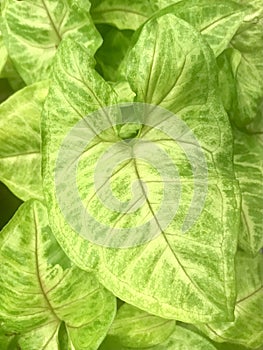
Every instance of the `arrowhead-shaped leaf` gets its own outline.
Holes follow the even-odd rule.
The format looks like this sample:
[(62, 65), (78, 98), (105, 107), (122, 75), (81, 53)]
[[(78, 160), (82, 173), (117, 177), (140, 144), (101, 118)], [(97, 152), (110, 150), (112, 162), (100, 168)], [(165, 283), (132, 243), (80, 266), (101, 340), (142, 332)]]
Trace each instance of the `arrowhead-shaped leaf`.
[(93, 55), (101, 43), (101, 39), (93, 24), (89, 15), (89, 1), (83, 9), (83, 2), (79, 0), (75, 1), (69, 0), (62, 1), (42, 0), (33, 0), (25, 1), (7, 0), (2, 13), (3, 19), (3, 33), (10, 57), (21, 76), (27, 84), (29, 84), (49, 78), (54, 55), (59, 44), (62, 38), (69, 37), (83, 44)]
[(71, 350), (93, 350), (97, 348), (106, 334), (115, 314), (115, 297), (98, 283), (93, 274), (83, 271), (74, 266), (58, 245), (49, 227), (46, 209), (39, 201), (29, 201), (22, 205), (9, 223), (2, 231), (0, 237), (0, 261), (1, 265), (0, 286), (0, 324), (6, 333), (18, 334), (20, 349), (25, 350), (40, 350), (44, 349), (57, 350), (59, 346), (59, 338), (60, 328), (64, 322)]
[[(145, 131), (146, 139), (170, 156), (181, 171), (182, 197), (182, 206), (167, 228), (155, 239), (143, 245), (127, 249), (104, 248), (92, 244), (77, 233), (61, 212), (55, 185), (55, 168), (62, 141), (72, 128), (91, 112), (99, 108), (116, 103), (115, 92), (94, 70), (84, 48), (69, 41), (62, 43), (55, 64), (53, 83), (45, 105), (43, 125), (44, 147), (44, 184), (52, 228), (59, 242), (74, 262), (83, 268), (96, 268), (99, 280), (116, 295), (133, 305), (164, 318), (175, 318), (189, 322), (193, 321), (204, 322), (211, 320), (232, 319), (235, 296), (234, 261), (239, 219), (238, 206), (239, 200), (232, 162), (232, 136), (228, 119), (218, 99), (215, 76), (215, 66), (214, 57), (201, 35), (185, 22), (172, 15), (166, 15), (145, 24), (133, 49), (127, 55), (127, 76), (136, 95), (137, 101), (163, 105), (178, 115), (194, 133), (203, 148), (208, 169), (208, 182), (200, 177), (200, 193), (208, 185), (205, 203), (199, 218), (185, 235), (182, 231), (182, 226), (192, 201), (194, 182), (190, 165), (183, 151), (173, 139), (165, 138), (164, 133), (153, 128), (141, 129), (138, 140)], [(162, 227), (156, 218), (155, 211), (162, 198), (162, 183), (151, 165), (141, 161), (127, 163), (125, 167), (119, 166), (116, 177), (108, 177), (105, 182), (112, 181), (113, 191), (120, 200), (126, 202), (130, 197), (129, 184), (136, 180), (135, 189), (142, 199), (145, 195), (140, 184), (142, 180), (147, 182), (149, 199), (144, 205), (133, 213), (113, 212), (101, 202), (94, 190), (94, 171), (99, 157), (117, 142), (122, 142), (115, 127), (111, 127), (101, 140), (95, 139), (93, 146), (81, 155), (78, 165), (77, 182), (80, 197), (97, 223), (103, 223), (108, 228), (102, 233), (107, 235), (115, 227), (137, 227), (152, 219), (155, 225)], [(62, 192), (67, 198), (65, 203), (78, 225), (83, 221), (78, 219), (79, 212), (74, 201), (70, 204), (72, 193), (66, 177)], [(92, 117), (85, 119), (87, 130), (93, 132), (103, 121), (101, 114), (98, 119)], [(152, 234), (151, 227), (146, 225), (146, 230), (139, 231), (142, 237)], [(92, 234), (96, 229), (97, 224), (92, 228), (86, 228), (85, 235)], [(171, 118), (171, 129), (177, 125)], [(130, 146), (126, 143), (125, 153), (129, 152)], [(168, 200), (173, 205), (176, 195)], [(191, 145), (188, 155), (194, 151)], [(170, 213), (168, 208), (164, 217)], [(147, 149), (142, 146), (138, 151)], [(62, 161), (61, 166), (68, 165)]]
[(19, 91), (12, 96), (0, 106), (0, 180), (18, 197), (25, 201), (31, 198), (35, 198), (39, 199), (43, 198), (42, 190), (41, 169), (41, 161), (40, 146), (41, 142), (40, 129), (40, 118), (43, 106), (48, 90), (48, 81), (38, 83), (34, 84)]

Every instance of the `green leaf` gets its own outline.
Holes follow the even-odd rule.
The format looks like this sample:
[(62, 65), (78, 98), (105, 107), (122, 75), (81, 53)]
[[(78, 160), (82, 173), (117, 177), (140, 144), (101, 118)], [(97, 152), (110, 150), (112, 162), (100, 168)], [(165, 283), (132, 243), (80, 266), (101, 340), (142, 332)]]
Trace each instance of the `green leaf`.
[[(24, 82), (23, 81), (17, 72), (12, 63), (9, 56), (8, 57), (8, 52), (5, 44), (3, 38), (1, 30), (0, 32), (0, 78), (7, 78), (9, 81), (9, 83), (13, 89), (15, 91), (25, 86)], [(0, 16), (0, 20), (2, 21), (2, 19)]]
[(66, 322), (62, 322), (59, 329), (58, 334), (58, 336), (59, 350), (71, 350), (72, 348), (70, 344), (69, 338), (67, 330), (65, 323)]
[(123, 346), (130, 347), (143, 348), (157, 345), (165, 341), (172, 333), (175, 327), (175, 321), (160, 318), (150, 314), (128, 304), (123, 304), (117, 312), (117, 315), (109, 331), (108, 335), (117, 339)]
[(48, 91), (48, 82), (46, 81), (27, 87), (13, 95), (0, 106), (0, 167), (1, 165), (0, 180), (18, 197), (25, 201), (26, 200), (32, 198), (42, 199), (41, 161), (40, 146), (40, 117), (45, 99)]
[(2, 34), (0, 30), (0, 74), (1, 74), (3, 69), (5, 65), (7, 60), (8, 54), (5, 44), (4, 45)]
[(239, 182), (241, 191), (241, 226), (239, 236), (239, 244), (241, 248), (252, 254), (257, 254), (263, 246), (263, 204), (262, 200), (263, 196), (263, 160), (262, 156), (263, 152), (263, 140), (260, 134), (249, 134), (239, 131), (235, 128), (233, 128), (234, 140), (234, 164), (236, 176)]
[(173, 1), (175, 0), (157, 1), (149, 1), (148, 3), (141, 1), (133, 1), (132, 4), (128, 1), (118, 0), (105, 1), (97, 1), (91, 8), (91, 12), (95, 23), (105, 23), (113, 25), (120, 29), (127, 29), (136, 30), (155, 13), (155, 17), (161, 16), (166, 13), (172, 13), (189, 23), (202, 33), (217, 56), (225, 49), (241, 24), (244, 18), (243, 7), (229, 0), (214, 0), (213, 2), (206, 0), (201, 0), (197, 1), (193, 0)]
[(136, 0), (131, 3), (129, 0), (101, 0), (97, 1), (93, 1), (91, 8), (91, 13), (94, 23), (101, 23), (110, 24), (115, 26), (120, 29), (128, 29), (135, 30), (147, 20), (155, 11), (159, 9), (155, 2), (157, 1), (152, 1)]
[[(156, 346), (147, 347), (148, 350), (190, 350), (188, 349), (195, 350), (217, 350), (207, 339), (196, 333), (186, 329), (180, 326), (176, 326), (175, 330), (169, 338), (164, 342)], [(99, 349), (100, 350), (131, 350), (136, 347), (130, 347), (125, 347), (120, 344), (116, 342), (109, 336)], [(135, 349), (141, 350), (146, 349), (143, 347), (137, 347)]]
[(24, 1), (8, 0), (6, 3), (2, 13), (3, 19), (3, 33), (9, 54), (16, 68), (26, 84), (29, 84), (49, 78), (54, 55), (59, 44), (62, 38), (69, 37), (81, 43), (93, 54), (101, 44), (101, 40), (91, 20), (89, 13), (89, 2), (84, 9), (82, 1), (65, 0), (55, 2), (51, 0), (34, 0)]
[(15, 196), (10, 191), (1, 181), (0, 183), (0, 195), (1, 199), (0, 210), (0, 230), (5, 226), (12, 217), (18, 208), (22, 203), (22, 201), (20, 200)]
[(118, 81), (118, 69), (121, 62), (130, 44), (131, 38), (133, 32), (129, 30), (121, 31), (113, 27), (105, 26), (105, 33), (103, 33), (103, 43), (96, 53), (95, 57), (99, 65), (99, 70), (102, 74), (105, 79), (111, 81)]
[(217, 57), (217, 62), (219, 70), (218, 73), (219, 86), (223, 104), (226, 111), (231, 115), (231, 111), (235, 110), (237, 105), (236, 81), (237, 70), (241, 60), (241, 56), (240, 52), (232, 48), (227, 48), (229, 49), (224, 50), (221, 55)]
[(178, 17), (186, 21), (198, 30), (205, 38), (216, 56), (223, 52), (223, 50), (227, 48), (230, 41), (242, 23), (245, 15), (243, 6), (239, 5), (232, 1), (226, 0), (213, 0), (213, 2), (206, 0), (199, 0), (198, 2), (194, 0), (185, 0), (177, 2), (176, 4), (171, 0), (171, 5), (158, 13), (156, 15), (167, 13), (173, 13)]
[(135, 96), (135, 94), (131, 89), (129, 83), (126, 81), (118, 81), (120, 82), (113, 83), (112, 86), (117, 95), (117, 101), (118, 103), (122, 103), (129, 102), (133, 100)]
[(3, 331), (3, 334), (1, 329), (0, 327), (0, 346), (1, 350), (17, 350), (17, 337), (14, 335), (6, 335)]
[(164, 349), (171, 350), (187, 350), (191, 349), (196, 350), (215, 350), (214, 346), (205, 338), (191, 331), (179, 326), (177, 326), (174, 332), (170, 338), (163, 344), (152, 349), (155, 350), (166, 350)]
[(263, 346), (263, 330), (262, 307), (263, 303), (262, 268), (263, 267), (262, 254), (259, 254), (255, 257), (251, 257), (242, 252), (238, 252), (236, 259), (237, 285), (237, 300), (235, 310), (235, 322), (229, 322), (213, 323), (203, 326), (198, 324), (198, 327), (208, 335), (212, 339), (218, 342), (230, 342), (235, 343), (254, 349)]
[(1, 74), (1, 77), (8, 79), (8, 81), (13, 90), (16, 91), (22, 89), (24, 86), (25, 88), (25, 83), (20, 76), (17, 71), (9, 56), (8, 56), (4, 67)]
[[(105, 248), (91, 243), (74, 231), (61, 212), (54, 181), (56, 164), (61, 144), (68, 132), (83, 118), (99, 108), (116, 103), (116, 95), (110, 86), (94, 70), (84, 50), (70, 41), (62, 43), (54, 68), (54, 80), (47, 99), (43, 119), (44, 153), (44, 188), (49, 210), (52, 229), (62, 247), (74, 262), (83, 269), (94, 268), (100, 281), (121, 299), (148, 312), (164, 318), (175, 318), (189, 322), (207, 322), (211, 320), (232, 319), (235, 296), (234, 261), (239, 220), (239, 197), (232, 165), (232, 134), (228, 119), (217, 97), (214, 56), (201, 35), (185, 22), (172, 15), (166, 15), (146, 24), (142, 30), (135, 46), (126, 57), (128, 78), (137, 96), (137, 101), (160, 104), (178, 114), (195, 134), (203, 148), (208, 166), (208, 191), (203, 211), (195, 224), (186, 234), (182, 234), (182, 226), (192, 201), (194, 183), (190, 164), (180, 146), (172, 139), (164, 140), (165, 134), (153, 128), (147, 131), (147, 127), (141, 129), (138, 140), (145, 131), (149, 140), (169, 155), (180, 170), (182, 178), (182, 205), (177, 215), (156, 239), (140, 246), (124, 249)], [(156, 220), (155, 210), (162, 198), (162, 186), (159, 175), (152, 166), (143, 162), (131, 162), (124, 167), (117, 165), (118, 176), (106, 178), (112, 181), (113, 191), (120, 200), (125, 202), (130, 200), (129, 184), (136, 180), (136, 191), (145, 197), (140, 185), (141, 180), (146, 181), (150, 197), (135, 213), (117, 213), (103, 205), (94, 190), (94, 171), (98, 158), (120, 139), (114, 127), (110, 128), (101, 140), (95, 139), (92, 147), (88, 147), (79, 160), (77, 178), (79, 196), (93, 218), (107, 226), (106, 234), (114, 227), (138, 227), (150, 219)], [(91, 117), (86, 122), (97, 127), (103, 120)], [(65, 185), (63, 192), (67, 193), (67, 207), (72, 193), (68, 192), (70, 186)], [(139, 233), (144, 236), (152, 232), (150, 227)], [(74, 209), (72, 213), (77, 222), (79, 211)], [(171, 120), (171, 129), (176, 125)], [(207, 185), (201, 177), (200, 183)], [(174, 198), (169, 200), (174, 204)]]
[[(99, 74), (94, 70), (95, 60), (89, 56), (83, 47), (69, 39), (65, 39), (61, 44), (54, 62), (54, 66), (53, 83), (51, 84), (43, 113), (43, 157), (44, 187), (48, 192), (45, 193), (50, 213), (50, 223), (56, 237), (63, 248), (73, 261), (78, 261), (78, 265), (85, 269), (86, 267), (92, 268), (99, 254), (91, 248), (87, 241), (82, 239), (65, 221), (63, 224), (63, 230), (68, 233), (64, 235), (57, 226), (57, 218), (63, 218), (55, 196), (54, 170), (61, 143), (65, 136), (77, 122), (89, 114), (107, 105), (113, 105), (117, 103), (117, 95), (110, 84), (105, 82)], [(75, 253), (75, 249), (82, 249), (80, 244), (84, 244), (86, 252), (85, 254), (87, 259), (83, 259), (82, 254)], [(72, 257), (72, 248), (75, 247), (74, 252)], [(73, 239), (74, 243), (68, 243)]]
[(20, 207), (14, 217), (2, 231), (0, 237), (1, 252), (0, 257), (1, 266), (0, 285), (0, 320), (2, 328), (7, 332), (19, 333), (19, 344), (22, 350), (58, 349), (58, 336), (61, 322), (64, 321), (72, 347), (76, 350), (92, 350), (98, 347), (105, 335), (113, 319), (116, 305), (114, 296), (103, 288), (97, 281), (93, 274), (85, 272), (74, 266), (58, 245), (49, 227), (46, 209), (39, 201), (28, 201)]
[(238, 104), (236, 109), (234, 109), (230, 115), (236, 124), (238, 126), (242, 127), (252, 122), (256, 118), (262, 119), (262, 113), (263, 85), (262, 74), (263, 76), (263, 62), (262, 58), (263, 52), (263, 33), (262, 28), (263, 22), (262, 3), (254, 1), (257, 8), (251, 8), (250, 13), (246, 16), (242, 25), (237, 33), (233, 38), (230, 44), (230, 46), (239, 51), (241, 55), (241, 61), (238, 67), (236, 79), (237, 98)]
[(12, 95), (14, 91), (13, 90), (10, 85), (7, 79), (1, 79), (0, 77), (0, 104), (4, 101), (10, 96)]
[[(225, 343), (214, 343), (214, 347), (215, 345), (216, 349), (221, 350), (250, 350), (250, 348), (244, 347), (243, 346), (231, 343), (227, 343), (223, 342)], [(256, 349), (258, 350), (262, 350), (262, 347), (258, 348), (260, 349)]]

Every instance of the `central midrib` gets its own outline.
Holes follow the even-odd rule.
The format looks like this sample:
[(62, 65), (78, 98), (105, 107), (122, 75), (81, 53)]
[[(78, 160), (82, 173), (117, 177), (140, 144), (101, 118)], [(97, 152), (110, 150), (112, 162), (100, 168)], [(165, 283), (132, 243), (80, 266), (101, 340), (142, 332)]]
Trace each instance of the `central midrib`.
[(45, 10), (49, 19), (51, 25), (54, 30), (59, 41), (59, 43), (62, 39), (62, 38), (52, 18), (47, 6), (45, 2), (45, 0), (41, 0)]
[(152, 214), (159, 228), (162, 233), (162, 237), (163, 237), (172, 254), (176, 260), (178, 264), (184, 273), (185, 275), (192, 284), (199, 292), (202, 295), (204, 295), (204, 291), (197, 285), (196, 284), (192, 279), (181, 263), (179, 259), (173, 250), (171, 246), (169, 241), (166, 236), (165, 233), (159, 223), (152, 208), (151, 204), (148, 198), (147, 197), (147, 193), (146, 193), (144, 188), (141, 183), (140, 178), (140, 176), (136, 162), (135, 156), (133, 159), (134, 160), (134, 164), (135, 172), (139, 181), (140, 186), (145, 198), (145, 199), (150, 211)]
[(47, 296), (41, 279), (40, 274), (39, 266), (38, 247), (38, 228), (37, 224), (36, 215), (34, 209), (33, 210), (33, 214), (35, 229), (35, 251), (36, 269), (38, 282), (43, 296), (48, 307), (48, 308), (55, 318), (59, 323), (61, 322), (59, 318), (54, 311), (52, 306)]

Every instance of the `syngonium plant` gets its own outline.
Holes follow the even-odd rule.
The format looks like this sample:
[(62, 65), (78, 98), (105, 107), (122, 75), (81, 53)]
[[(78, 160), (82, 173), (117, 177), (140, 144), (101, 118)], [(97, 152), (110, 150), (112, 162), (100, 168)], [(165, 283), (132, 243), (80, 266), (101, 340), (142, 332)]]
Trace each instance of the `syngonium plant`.
[[(263, 345), (262, 249), (263, 243), (263, 187), (262, 132), (263, 60), (262, 5), (260, 0), (199, 0), (137, 0), (132, 2), (124, 0), (2, 0), (1, 5), (0, 60), (1, 86), (11, 87), (13, 92), (0, 106), (0, 179), (23, 203), (0, 233), (0, 350), (128, 350), (135, 349), (164, 350), (235, 350), (260, 349)], [(89, 213), (89, 220), (84, 220), (84, 212)]]

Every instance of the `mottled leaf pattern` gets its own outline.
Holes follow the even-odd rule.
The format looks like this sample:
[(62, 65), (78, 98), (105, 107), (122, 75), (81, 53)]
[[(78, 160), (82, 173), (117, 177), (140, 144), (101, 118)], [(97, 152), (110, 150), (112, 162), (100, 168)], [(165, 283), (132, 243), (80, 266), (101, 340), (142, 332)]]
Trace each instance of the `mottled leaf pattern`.
[(231, 1), (225, 0), (215, 0), (211, 3), (206, 0), (185, 0), (181, 1), (169, 0), (164, 1), (152, 0), (148, 2), (138, 0), (131, 2), (120, 0), (112, 0), (110, 1), (98, 1), (93, 4), (91, 11), (95, 23), (104, 23), (111, 24), (120, 29), (127, 29), (136, 30), (151, 16), (155, 13), (157, 17), (166, 13), (172, 13), (188, 22), (203, 34), (216, 55), (218, 55), (226, 48), (242, 22), (244, 15), (242, 11), (243, 7)]
[(262, 58), (263, 54), (263, 33), (262, 29), (263, 23), (263, 16), (262, 3), (259, 1), (248, 1), (239, 0), (238, 2), (248, 5), (252, 5), (248, 14), (245, 18), (243, 23), (236, 34), (230, 42), (230, 47), (231, 47), (239, 51), (241, 55), (241, 61), (238, 67), (236, 78), (237, 103), (237, 107), (230, 112), (231, 117), (238, 126), (244, 126), (252, 122), (256, 118), (262, 119), (263, 82), (262, 78), (263, 72), (263, 62)]
[(239, 182), (241, 190), (241, 225), (239, 237), (239, 243), (241, 248), (253, 254), (257, 254), (263, 246), (263, 201), (262, 203), (263, 194), (263, 141), (260, 134), (248, 134), (241, 132), (235, 128), (233, 129), (234, 141), (234, 163), (236, 176)]
[[(209, 2), (206, 0), (199, 0), (198, 2), (194, 0), (185, 0), (177, 2), (176, 4), (171, 0), (171, 5), (162, 11), (160, 11), (160, 14), (166, 13), (173, 13), (178, 17), (186, 21), (199, 31), (206, 39), (216, 56), (217, 56), (225, 49), (226, 49), (230, 41), (240, 26), (245, 15), (244, 10), (246, 9), (232, 1), (226, 0), (213, 0), (213, 2)], [(157, 12), (156, 16), (159, 16)]]
[(40, 129), (40, 117), (44, 102), (47, 95), (49, 82), (45, 81), (29, 86), (18, 92), (12, 96), (0, 106), (0, 180), (5, 183), (14, 194), (23, 200), (34, 198), (43, 199), (42, 191), (41, 168), (41, 161), (40, 146), (41, 142)]
[[(53, 83), (51, 85), (43, 114), (43, 153), (44, 187), (47, 191), (45, 193), (50, 213), (50, 219), (53, 230), (56, 237), (67, 253), (81, 268), (92, 268), (97, 261), (98, 254), (87, 241), (81, 238), (65, 221), (57, 204), (57, 200), (55, 194), (54, 171), (58, 152), (60, 147), (60, 143), (75, 124), (84, 117), (106, 105), (117, 104), (117, 96), (110, 84), (106, 83), (94, 69), (95, 61), (88, 56), (84, 48), (70, 40), (63, 40), (56, 59), (54, 63), (54, 70)], [(56, 219), (59, 216), (63, 223), (63, 235), (61, 230)], [(70, 91), (67, 87), (70, 82), (71, 87)], [(52, 134), (48, 132), (52, 126)], [(63, 119), (63, 128), (60, 124)], [(56, 111), (52, 106), (56, 105)], [(64, 118), (65, 114), (68, 118)]]
[(45, 0), (24, 0), (20, 1), (12, 0), (7, 0), (3, 10), (3, 33), (10, 57), (21, 76), (27, 84), (46, 79), (50, 76), (52, 62), (57, 48), (60, 42), (63, 37), (69, 37), (83, 44), (92, 55), (96, 50), (101, 44), (101, 40), (89, 16), (89, 1), (83, 9), (83, 2), (80, 0), (63, 0), (59, 1)]
[[(51, 86), (45, 107), (44, 120), (44, 186), (53, 230), (59, 242), (76, 264), (85, 269), (95, 267), (99, 280), (117, 296), (134, 305), (164, 318), (176, 318), (186, 321), (205, 321), (219, 319), (232, 319), (235, 294), (234, 267), (233, 255), (236, 249), (238, 214), (238, 195), (231, 162), (231, 132), (227, 117), (216, 97), (216, 85), (212, 74), (215, 62), (200, 34), (185, 22), (172, 15), (166, 15), (161, 18), (147, 23), (143, 29), (135, 46), (129, 53), (126, 59), (127, 67), (127, 76), (138, 101), (160, 104), (179, 114), (193, 130), (206, 151), (210, 180), (205, 208), (197, 222), (186, 235), (182, 235), (181, 230), (182, 223), (192, 199), (191, 177), (187, 172), (185, 156), (173, 142), (174, 152), (170, 152), (172, 142), (156, 142), (161, 135), (154, 130), (149, 130), (148, 139), (155, 142), (173, 157), (184, 174), (183, 200), (185, 204), (165, 232), (156, 239), (142, 246), (128, 249), (107, 249), (93, 245), (73, 231), (62, 215), (57, 202), (54, 185), (54, 172), (56, 159), (61, 142), (67, 133), (80, 119), (99, 107), (115, 103), (116, 99), (114, 91), (96, 73), (81, 47), (69, 41), (62, 43), (54, 68), (54, 82)], [(86, 203), (91, 198), (89, 209), (96, 219), (107, 224), (133, 225), (137, 226), (152, 214), (149, 205), (145, 205), (139, 215), (124, 216), (120, 213), (112, 214), (93, 194), (93, 170), (98, 156), (108, 148), (110, 143), (119, 140), (113, 128), (106, 142), (101, 142), (82, 157), (79, 163), (78, 184), (81, 200)], [(136, 177), (148, 179), (149, 184), (150, 202), (160, 198), (160, 189), (155, 183), (149, 167), (139, 162), (136, 168), (132, 163), (122, 170), (114, 180), (116, 191), (125, 201), (127, 194), (126, 188)], [(176, 53), (176, 59), (169, 60), (170, 52)], [(165, 36), (168, 27), (172, 35)], [(182, 44), (187, 48), (186, 52), (180, 48)], [(192, 80), (198, 71), (198, 79)], [(180, 44), (174, 37), (180, 37)], [(207, 275), (211, 282), (207, 285)], [(65, 114), (71, 117), (65, 120)], [(71, 90), (66, 89), (70, 83)], [(204, 87), (200, 91), (200, 83)], [(166, 71), (162, 70), (166, 64)]]
[(212, 339), (219, 342), (227, 342), (236, 343), (253, 349), (257, 349), (261, 346), (263, 346), (263, 320), (262, 316), (263, 298), (263, 283), (262, 279), (263, 267), (263, 263), (262, 254), (258, 254), (255, 258), (249, 256), (242, 252), (238, 252), (236, 259), (237, 285), (237, 300), (235, 310), (235, 321), (233, 322), (212, 323), (204, 326), (197, 326)]
[(44, 349), (53, 350), (58, 350), (58, 334), (61, 321), (65, 322), (68, 335), (75, 350), (93, 350), (98, 347), (105, 335), (112, 321), (115, 311), (115, 298), (98, 283), (93, 274), (85, 272), (74, 266), (58, 245), (49, 227), (46, 209), (40, 202), (31, 200), (22, 205), (14, 217), (1, 233), (0, 238), (0, 261), (1, 265), (0, 286), (0, 323), (5, 332), (19, 334), (19, 344), (22, 350), (40, 350)]
[[(0, 222), (7, 223), (0, 233), (0, 350), (263, 350), (263, 125), (263, 11), (261, 0), (0, 0), (0, 102), (0, 143)], [(15, 207), (24, 202), (10, 220), (9, 207), (16, 195)], [(107, 129), (98, 135), (100, 131), (107, 123)], [(6, 201), (6, 191), (11, 199)]]

